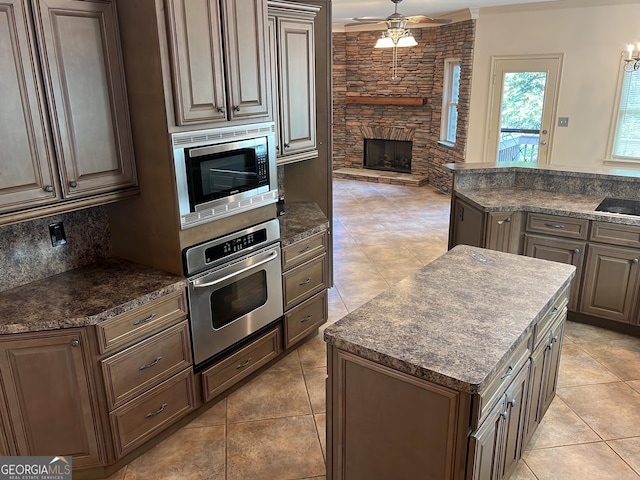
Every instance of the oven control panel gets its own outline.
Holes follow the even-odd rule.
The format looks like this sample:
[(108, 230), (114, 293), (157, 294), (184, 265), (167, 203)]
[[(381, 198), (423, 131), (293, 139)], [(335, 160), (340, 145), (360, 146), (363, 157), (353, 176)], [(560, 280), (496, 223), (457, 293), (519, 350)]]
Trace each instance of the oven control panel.
[(280, 237), (279, 223), (277, 219), (273, 219), (266, 222), (187, 248), (183, 252), (184, 270), (187, 277), (203, 271), (217, 266), (279, 241)]
[(225, 258), (236, 253), (244, 250), (249, 247), (263, 244), (267, 239), (266, 229), (263, 228), (254, 232), (242, 235), (209, 248), (205, 250), (206, 263), (210, 263), (220, 259)]

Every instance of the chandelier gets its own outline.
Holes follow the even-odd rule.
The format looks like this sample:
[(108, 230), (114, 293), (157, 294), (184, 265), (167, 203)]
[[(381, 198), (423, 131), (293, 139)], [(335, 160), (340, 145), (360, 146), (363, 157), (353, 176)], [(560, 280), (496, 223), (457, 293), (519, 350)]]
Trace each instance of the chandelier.
[(624, 58), (625, 63), (624, 70), (628, 72), (632, 72), (640, 70), (640, 43), (637, 43), (637, 50), (632, 43), (627, 46), (628, 56), (625, 60)]
[(409, 47), (413, 47), (418, 45), (410, 30), (405, 28), (407, 23), (407, 21), (403, 19), (391, 19), (386, 22), (388, 27), (386, 31), (383, 32), (381, 37), (377, 41), (374, 48), (392, 48), (393, 50), (392, 60), (393, 68), (392, 79), (397, 79), (397, 48)]

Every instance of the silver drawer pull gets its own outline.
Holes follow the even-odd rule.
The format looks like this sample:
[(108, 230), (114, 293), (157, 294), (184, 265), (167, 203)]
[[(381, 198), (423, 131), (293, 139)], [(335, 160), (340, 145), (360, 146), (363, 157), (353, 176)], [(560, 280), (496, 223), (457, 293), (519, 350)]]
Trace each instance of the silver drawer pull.
[(307, 279), (302, 282), (299, 283), (299, 286), (302, 286), (307, 284), (311, 281), (311, 277), (308, 277)]
[(158, 356), (152, 363), (140, 366), (139, 369), (141, 371), (152, 367), (158, 364), (159, 362), (162, 358), (161, 356)]
[(160, 408), (157, 411), (146, 414), (146, 418), (149, 418), (157, 415), (163, 411), (168, 405), (168, 403), (163, 403)]
[(550, 311), (548, 315), (551, 316), (555, 315), (558, 311), (559, 309), (557, 306), (555, 307)]
[(309, 245), (308, 243), (305, 247), (299, 250), (298, 251), (299, 254), (301, 254), (310, 249), (311, 247), (310, 243)]
[(244, 368), (249, 365), (249, 364), (252, 360), (252, 358), (250, 356), (245, 362), (241, 364), (236, 366), (236, 369), (240, 369)]
[(508, 403), (511, 408), (515, 407), (517, 403), (516, 399), (512, 399), (512, 400), (508, 402)]
[(311, 315), (308, 315), (304, 317), (299, 321), (302, 323), (304, 323), (310, 320), (314, 316), (310, 314)]
[(513, 374), (513, 368), (514, 368), (513, 364), (510, 364), (508, 367), (507, 371), (502, 374), (500, 378), (503, 379)]
[(147, 317), (143, 319), (140, 319), (134, 322), (133, 325), (135, 326), (149, 322), (151, 320), (157, 316), (157, 313), (152, 313)]
[(545, 223), (545, 226), (550, 228), (561, 229), (565, 228), (565, 225), (561, 224)]

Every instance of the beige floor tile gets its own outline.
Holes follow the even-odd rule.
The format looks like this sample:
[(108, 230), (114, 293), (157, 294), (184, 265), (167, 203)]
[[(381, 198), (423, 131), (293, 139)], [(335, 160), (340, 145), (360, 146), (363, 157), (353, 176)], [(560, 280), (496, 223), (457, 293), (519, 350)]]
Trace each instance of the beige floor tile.
[(606, 480), (638, 480), (638, 475), (603, 442), (594, 443), (533, 450), (525, 452), (523, 458), (538, 480), (585, 480), (589, 479)]
[(509, 480), (538, 480), (533, 473), (526, 464), (524, 460), (520, 460), (516, 466), (515, 470)]
[(227, 399), (225, 398), (213, 405), (195, 419), (185, 426), (185, 428), (196, 428), (208, 426), (222, 425), (226, 425), (226, 411)]
[(282, 418), (229, 425), (227, 444), (227, 480), (283, 480), (298, 479), (324, 475), (325, 471), (324, 462), (313, 415)]
[(607, 342), (630, 338), (627, 335), (617, 332), (585, 324), (569, 321), (567, 320), (564, 335), (579, 343), (584, 342)]
[(593, 442), (600, 441), (599, 436), (565, 404), (560, 398), (556, 396), (545, 415), (526, 449), (528, 450)]
[(614, 374), (623, 380), (640, 380), (640, 339), (627, 337), (622, 339), (616, 340), (606, 343), (600, 341), (596, 342), (586, 342), (581, 344), (586, 351)]
[(294, 350), (286, 356), (277, 362), (269, 368), (270, 371), (285, 370), (290, 370), (301, 371), (301, 366), (299, 356), (297, 350)]
[(625, 383), (638, 392), (640, 392), (640, 381), (630, 381)]
[(324, 413), (314, 415), (314, 419), (315, 421), (319, 439), (324, 457), (326, 460), (326, 414)]
[(621, 380), (596, 360), (583, 349), (584, 343), (564, 342), (562, 350), (559, 375), (558, 380), (558, 386), (562, 387), (614, 382)]
[(257, 420), (278, 418), (289, 416), (311, 414), (311, 408), (303, 376), (301, 370), (267, 370), (257, 377), (227, 397), (227, 420), (229, 424)]
[(618, 439), (636, 436), (640, 436), (640, 394), (623, 382), (611, 383), (583, 386), (558, 388), (557, 394), (572, 410), (604, 440)]
[(633, 468), (636, 473), (640, 475), (640, 437), (635, 437), (626, 439), (614, 440), (607, 442), (610, 447), (628, 464)]
[(303, 368), (304, 377), (313, 413), (316, 414), (325, 412), (326, 398), (326, 382), (327, 374), (326, 367), (315, 367), (311, 368)]
[(225, 480), (225, 426), (211, 426), (199, 428), (183, 428), (153, 448), (130, 463), (127, 468), (124, 480), (148, 480), (152, 479), (173, 480)]
[(323, 339), (323, 336), (319, 334), (311, 338), (298, 348), (298, 352), (301, 362), (303, 368), (324, 367), (326, 368), (327, 361), (326, 354), (326, 344)]

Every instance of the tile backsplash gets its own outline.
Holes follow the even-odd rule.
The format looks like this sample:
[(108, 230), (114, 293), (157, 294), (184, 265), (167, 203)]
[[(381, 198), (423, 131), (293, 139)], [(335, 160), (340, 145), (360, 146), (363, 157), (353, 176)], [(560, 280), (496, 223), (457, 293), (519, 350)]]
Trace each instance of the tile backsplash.
[[(106, 207), (95, 207), (74, 212), (66, 213), (13, 225), (0, 227), (0, 270), (3, 274), (0, 278), (0, 291), (3, 291), (89, 264), (111, 255), (110, 231)], [(67, 242), (64, 246), (53, 247), (49, 234), (49, 224), (63, 222)]]

